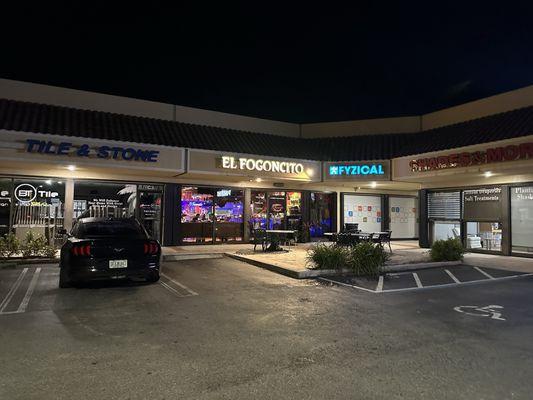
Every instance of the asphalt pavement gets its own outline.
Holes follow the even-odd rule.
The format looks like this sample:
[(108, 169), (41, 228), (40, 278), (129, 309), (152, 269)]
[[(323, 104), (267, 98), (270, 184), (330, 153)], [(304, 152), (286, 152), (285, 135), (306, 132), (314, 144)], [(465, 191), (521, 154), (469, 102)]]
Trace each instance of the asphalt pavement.
[(58, 268), (50, 265), (36, 265), (0, 271), (0, 399), (8, 399), (422, 399), (530, 399), (533, 385), (530, 377), (533, 370), (533, 278), (528, 276), (505, 280), (378, 294), (323, 282), (295, 280), (224, 257), (167, 263), (161, 283), (153, 284), (112, 282), (79, 288), (57, 289)]

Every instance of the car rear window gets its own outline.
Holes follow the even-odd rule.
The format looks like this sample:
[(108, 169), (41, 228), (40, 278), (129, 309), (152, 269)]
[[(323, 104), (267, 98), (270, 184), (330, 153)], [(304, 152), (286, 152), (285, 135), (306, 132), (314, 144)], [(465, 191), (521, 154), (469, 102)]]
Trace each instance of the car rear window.
[(140, 225), (134, 221), (118, 221), (110, 220), (108, 221), (102, 221), (88, 222), (80, 224), (78, 228), (77, 237), (81, 238), (110, 237), (145, 238), (146, 235)]

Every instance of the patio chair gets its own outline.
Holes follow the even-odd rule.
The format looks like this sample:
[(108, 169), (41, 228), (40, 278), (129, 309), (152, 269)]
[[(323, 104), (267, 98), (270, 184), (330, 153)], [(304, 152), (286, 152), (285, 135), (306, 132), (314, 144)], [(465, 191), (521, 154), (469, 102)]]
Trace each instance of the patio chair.
[(391, 237), (392, 231), (388, 231), (377, 234), (373, 234), (371, 239), (373, 243), (376, 243), (383, 247), (386, 244), (388, 244), (390, 253), (392, 253), (391, 242)]
[(262, 251), (265, 251), (267, 247), (267, 233), (265, 229), (254, 229), (253, 232), (253, 236), (254, 252), (256, 251), (256, 247), (257, 245), (261, 245)]

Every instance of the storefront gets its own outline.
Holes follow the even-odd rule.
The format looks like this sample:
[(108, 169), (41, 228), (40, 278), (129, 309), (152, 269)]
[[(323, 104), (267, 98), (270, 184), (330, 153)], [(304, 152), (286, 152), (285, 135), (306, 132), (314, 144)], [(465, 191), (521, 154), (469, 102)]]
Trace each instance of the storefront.
[(395, 179), (421, 182), (420, 207), (420, 245), (427, 248), (436, 240), (451, 238), (460, 239), (468, 251), (495, 254), (533, 256), (533, 189), (530, 159), (533, 155), (531, 145), (527, 138), (503, 141), (495, 145), (481, 145), (463, 149), (459, 152), (445, 152), (425, 154), (393, 160), (395, 172)]

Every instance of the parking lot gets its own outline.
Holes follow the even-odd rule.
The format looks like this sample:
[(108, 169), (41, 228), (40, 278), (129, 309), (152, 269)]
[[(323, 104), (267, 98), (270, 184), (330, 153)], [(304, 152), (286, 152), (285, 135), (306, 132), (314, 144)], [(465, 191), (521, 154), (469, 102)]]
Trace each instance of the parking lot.
[[(351, 399), (356, 398), (389, 399), (529, 399), (533, 384), (529, 378), (533, 365), (533, 278), (529, 276), (503, 280), (486, 278), (488, 282), (377, 294), (349, 287), (296, 280), (226, 258), (183, 261), (164, 264), (162, 282), (155, 284), (113, 282), (61, 290), (57, 288), (58, 268), (52, 265), (30, 265), (0, 271), (0, 356), (3, 366), (0, 378), (0, 399), (135, 399), (158, 398), (210, 399)], [(473, 271), (451, 270), (459, 280), (478, 280)], [(432, 274), (420, 273), (419, 278), (424, 288), (432, 282)], [(383, 282), (383, 291), (394, 287), (388, 280)], [(392, 282), (408, 278), (388, 277)], [(482, 269), (492, 276), (497, 272)]]

